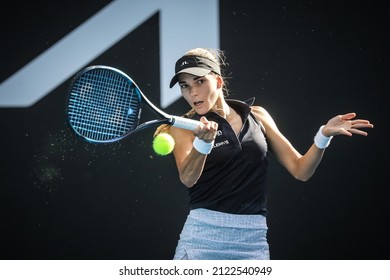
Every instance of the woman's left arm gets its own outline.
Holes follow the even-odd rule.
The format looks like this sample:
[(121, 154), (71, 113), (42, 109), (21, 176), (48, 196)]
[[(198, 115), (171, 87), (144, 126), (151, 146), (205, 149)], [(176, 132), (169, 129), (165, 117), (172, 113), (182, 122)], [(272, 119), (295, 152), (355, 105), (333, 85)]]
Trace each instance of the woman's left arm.
[(368, 120), (358, 119), (354, 119), (357, 115), (354, 113), (348, 113), (343, 115), (339, 115), (332, 118), (323, 126), (322, 125), (315, 138), (315, 142), (307, 151), (304, 155), (300, 154), (292, 145), (288, 140), (279, 130), (273, 119), (267, 111), (261, 107), (256, 106), (251, 109), (258, 119), (260, 119), (266, 131), (266, 136), (271, 147), (278, 160), (289, 172), (293, 176), (297, 179), (303, 181), (307, 181), (314, 173), (317, 167), (321, 161), (326, 147), (328, 146), (332, 137), (340, 134), (350, 136), (357, 134), (365, 136), (368, 133), (360, 129), (367, 128), (372, 128), (373, 126)]

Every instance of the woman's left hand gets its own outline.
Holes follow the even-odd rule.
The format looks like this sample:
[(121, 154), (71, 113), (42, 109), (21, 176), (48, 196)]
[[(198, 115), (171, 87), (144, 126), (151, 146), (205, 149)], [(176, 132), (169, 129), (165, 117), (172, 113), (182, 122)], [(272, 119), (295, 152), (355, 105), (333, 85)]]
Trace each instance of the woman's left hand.
[(354, 134), (358, 134), (363, 136), (367, 136), (369, 134), (361, 129), (363, 128), (373, 128), (373, 124), (370, 123), (370, 121), (362, 119), (353, 119), (356, 117), (356, 113), (347, 113), (345, 114), (336, 116), (329, 120), (322, 130), (322, 134), (328, 137), (337, 135), (342, 134), (342, 135), (351, 136)]

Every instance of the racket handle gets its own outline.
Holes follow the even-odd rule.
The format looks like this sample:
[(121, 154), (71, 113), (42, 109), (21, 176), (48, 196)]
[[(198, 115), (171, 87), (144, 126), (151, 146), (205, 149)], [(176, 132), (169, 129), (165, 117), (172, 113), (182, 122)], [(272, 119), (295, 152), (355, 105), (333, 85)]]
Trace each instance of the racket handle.
[(202, 123), (199, 121), (186, 118), (180, 117), (174, 117), (173, 120), (172, 126), (182, 128), (182, 129), (193, 130)]

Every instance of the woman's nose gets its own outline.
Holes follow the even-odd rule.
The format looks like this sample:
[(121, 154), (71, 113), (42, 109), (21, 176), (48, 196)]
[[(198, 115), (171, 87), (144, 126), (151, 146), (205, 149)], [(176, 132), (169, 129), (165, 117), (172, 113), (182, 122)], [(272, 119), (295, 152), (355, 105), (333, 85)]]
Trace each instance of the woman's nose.
[(192, 87), (190, 89), (190, 95), (192, 96), (196, 96), (198, 94), (196, 88)]

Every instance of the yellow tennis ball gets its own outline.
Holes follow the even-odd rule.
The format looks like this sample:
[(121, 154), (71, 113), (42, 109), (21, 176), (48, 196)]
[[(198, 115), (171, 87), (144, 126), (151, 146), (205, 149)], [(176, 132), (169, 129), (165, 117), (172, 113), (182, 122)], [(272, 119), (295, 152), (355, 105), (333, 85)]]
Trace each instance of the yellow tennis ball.
[(164, 156), (169, 154), (173, 151), (175, 144), (175, 142), (173, 138), (170, 134), (166, 133), (161, 133), (156, 136), (155, 137), (153, 141), (153, 148), (156, 154)]

